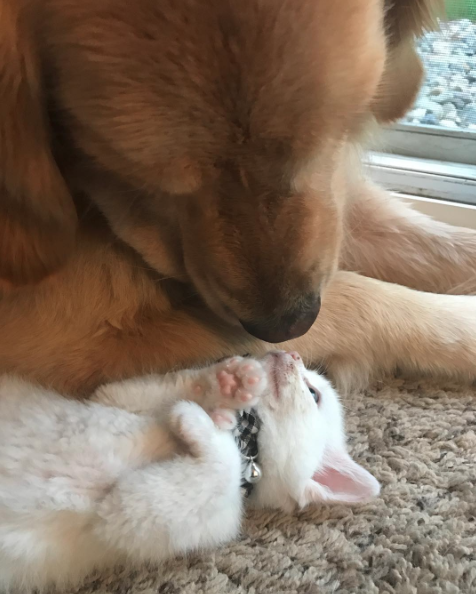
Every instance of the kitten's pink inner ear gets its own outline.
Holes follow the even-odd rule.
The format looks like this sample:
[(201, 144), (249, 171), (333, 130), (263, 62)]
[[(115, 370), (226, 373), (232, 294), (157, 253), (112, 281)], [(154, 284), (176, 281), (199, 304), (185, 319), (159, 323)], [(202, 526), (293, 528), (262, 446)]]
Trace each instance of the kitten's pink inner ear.
[(346, 452), (335, 451), (326, 453), (323, 468), (313, 475), (312, 480), (315, 484), (315, 488), (313, 489), (314, 499), (321, 500), (338, 501), (352, 503), (362, 502), (370, 499), (378, 494), (380, 490), (380, 486), (377, 480), (366, 470), (355, 462)]

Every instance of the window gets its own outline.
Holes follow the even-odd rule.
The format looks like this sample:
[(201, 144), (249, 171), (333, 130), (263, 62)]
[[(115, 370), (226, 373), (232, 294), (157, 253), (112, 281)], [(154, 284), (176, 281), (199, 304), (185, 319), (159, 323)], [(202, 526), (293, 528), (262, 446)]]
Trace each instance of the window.
[(459, 202), (476, 205), (476, 0), (446, 0), (446, 7), (448, 20), (440, 23), (440, 31), (427, 33), (418, 43), (418, 49), (426, 68), (426, 78), (414, 107), (401, 122), (385, 131), (384, 142), (385, 152), (372, 153), (369, 158), (370, 171), (374, 178), (390, 189), (395, 191), (428, 198)]

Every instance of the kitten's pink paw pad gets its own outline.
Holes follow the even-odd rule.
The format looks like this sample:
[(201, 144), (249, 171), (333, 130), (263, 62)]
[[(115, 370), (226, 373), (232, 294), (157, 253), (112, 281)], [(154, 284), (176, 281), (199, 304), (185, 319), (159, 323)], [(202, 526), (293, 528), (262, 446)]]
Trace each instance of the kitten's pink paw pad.
[(217, 379), (224, 404), (236, 408), (251, 406), (255, 403), (266, 387), (267, 383), (267, 379), (265, 371), (260, 362), (240, 357), (235, 357), (224, 362), (217, 374)]
[(216, 426), (220, 429), (229, 431), (233, 429), (236, 425), (236, 415), (233, 410), (225, 409), (217, 409), (211, 413), (211, 417)]
[(237, 380), (233, 374), (225, 370), (221, 370), (223, 371), (218, 372), (217, 377), (220, 387), (222, 394), (226, 396), (231, 396), (233, 392), (238, 386)]

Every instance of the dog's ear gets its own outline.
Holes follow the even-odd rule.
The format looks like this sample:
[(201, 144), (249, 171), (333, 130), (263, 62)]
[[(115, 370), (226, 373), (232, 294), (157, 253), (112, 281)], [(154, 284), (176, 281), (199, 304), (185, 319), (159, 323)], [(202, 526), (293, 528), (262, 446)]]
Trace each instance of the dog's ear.
[(73, 248), (77, 221), (75, 208), (70, 194), (53, 157), (50, 145), (50, 134), (43, 94), (39, 60), (32, 33), (28, 29), (26, 16), (16, 6), (23, 3), (14, 0), (0, 0), (0, 283), (15, 286), (36, 282), (58, 269), (63, 264)]
[(424, 70), (415, 47), (415, 38), (436, 27), (437, 17), (444, 13), (443, 0), (385, 0), (385, 21), (388, 53), (384, 73), (375, 99), (372, 105), (372, 111), (379, 122), (386, 123), (397, 120), (402, 117), (414, 103), (423, 78)]

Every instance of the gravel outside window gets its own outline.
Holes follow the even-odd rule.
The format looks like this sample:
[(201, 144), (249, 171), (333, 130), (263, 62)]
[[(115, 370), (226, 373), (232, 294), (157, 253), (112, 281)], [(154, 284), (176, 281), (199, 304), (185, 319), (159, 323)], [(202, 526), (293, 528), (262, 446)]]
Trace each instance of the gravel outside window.
[(403, 123), (428, 126), (439, 126), (448, 130), (453, 129), (476, 133), (476, 0), (448, 0), (447, 5), (448, 16), (457, 18), (441, 23), (441, 31), (428, 33), (419, 42), (419, 50), (426, 68), (426, 80), (414, 107), (407, 115)]

